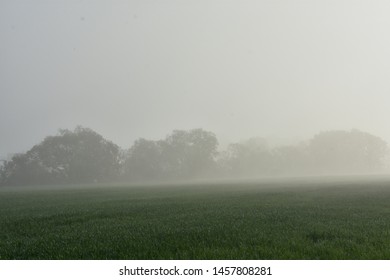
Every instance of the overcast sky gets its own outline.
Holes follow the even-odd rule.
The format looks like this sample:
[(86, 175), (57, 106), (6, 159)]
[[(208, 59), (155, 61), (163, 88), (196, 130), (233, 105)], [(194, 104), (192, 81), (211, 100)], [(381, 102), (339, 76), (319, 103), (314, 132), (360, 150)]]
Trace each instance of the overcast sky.
[(174, 129), (202, 128), (215, 132), (223, 144), (256, 136), (278, 141), (290, 141), (303, 140), (322, 130), (355, 128), (375, 134), (390, 142), (390, 1), (329, 0), (317, 1), (238, 0), (118, 1), (61, 1), (36, 1), (0, 0), (0, 156), (27, 150), (46, 136), (56, 134), (59, 128), (73, 129), (78, 124), (91, 128), (124, 148), (129, 148), (136, 138), (161, 139)]

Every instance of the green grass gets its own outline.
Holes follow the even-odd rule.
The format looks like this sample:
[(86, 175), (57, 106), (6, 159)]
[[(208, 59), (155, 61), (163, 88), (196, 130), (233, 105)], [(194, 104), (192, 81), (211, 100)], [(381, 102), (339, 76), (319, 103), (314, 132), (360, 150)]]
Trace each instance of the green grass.
[(365, 178), (356, 179), (316, 180), (312, 179), (254, 182), (160, 186), (75, 186), (49, 187), (9, 187), (0, 189), (0, 259), (390, 259), (390, 181)]

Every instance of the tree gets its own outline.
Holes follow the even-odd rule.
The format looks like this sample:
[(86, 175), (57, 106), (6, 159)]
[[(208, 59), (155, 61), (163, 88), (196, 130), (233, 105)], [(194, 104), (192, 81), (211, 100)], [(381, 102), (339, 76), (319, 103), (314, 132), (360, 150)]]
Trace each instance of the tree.
[(6, 161), (3, 166), (1, 171), (2, 185), (14, 185), (23, 184), (29, 180), (33, 184), (35, 184), (38, 178), (44, 176), (44, 171), (39, 162), (35, 161), (33, 153), (27, 153), (25, 154), (17, 154), (13, 156), (11, 161)]
[(124, 163), (124, 172), (123, 177), (128, 180), (136, 181), (151, 180), (157, 180), (162, 178), (163, 172), (162, 153), (162, 149), (159, 141), (147, 140), (142, 138), (137, 140), (129, 150), (126, 156), (126, 159)]
[(350, 131), (331, 131), (323, 132), (317, 135), (310, 141), (309, 146), (312, 164), (316, 168), (317, 172), (324, 173), (364, 173), (377, 172), (382, 170), (384, 166), (384, 162), (387, 152), (387, 143), (380, 138), (365, 132), (355, 130)]
[(218, 162), (220, 167), (220, 170), (228, 176), (247, 177), (254, 177), (271, 174), (273, 171), (273, 159), (272, 154), (268, 147), (267, 142), (262, 138), (251, 138), (251, 139), (238, 143), (230, 144), (225, 152), (222, 152)]
[(210, 175), (215, 167), (215, 157), (217, 153), (218, 142), (214, 134), (200, 129), (196, 129), (188, 131), (175, 130), (163, 140), (155, 141), (141, 139), (137, 140), (129, 150), (124, 165), (124, 177), (129, 180), (133, 180), (137, 181), (144, 180), (169, 180), (193, 178)]
[(74, 131), (64, 130), (60, 130), (59, 135), (46, 137), (40, 144), (36, 145), (26, 153), (16, 155), (9, 161), (4, 164), (3, 171), (3, 184), (13, 185), (26, 184), (76, 183), (87, 183), (100, 182), (112, 180), (118, 175), (119, 167), (119, 159), (120, 151), (118, 146), (105, 139), (100, 135), (88, 128), (84, 128), (79, 126)]
[(322, 132), (306, 143), (301, 143), (296, 145), (277, 147), (273, 149), (268, 149), (264, 140), (260, 139), (252, 139), (239, 143), (229, 145), (228, 149), (220, 154), (218, 162), (222, 176), (253, 177), (268, 175), (308, 175), (331, 174), (358, 174), (380, 172), (384, 169), (387, 156), (387, 146), (386, 142), (379, 138), (370, 134), (356, 130), (350, 131), (334, 131)]
[(162, 154), (163, 160), (166, 164), (166, 168), (165, 172), (174, 178), (195, 178), (203, 175), (208, 176), (212, 174), (215, 168), (215, 160), (217, 153), (218, 141), (214, 133), (206, 131), (202, 129), (194, 129), (189, 131), (177, 130), (173, 131), (171, 135), (168, 135), (164, 141), (161, 141), (162, 149)]

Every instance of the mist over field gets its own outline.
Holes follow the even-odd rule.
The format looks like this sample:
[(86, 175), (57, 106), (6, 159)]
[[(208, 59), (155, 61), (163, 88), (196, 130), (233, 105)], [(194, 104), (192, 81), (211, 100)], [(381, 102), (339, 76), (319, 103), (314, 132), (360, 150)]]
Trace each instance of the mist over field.
[(104, 1), (82, 0), (53, 1), (49, 0), (0, 0), (0, 260), (22, 259), (63, 260), (165, 260), (185, 259), (222, 260), (288, 259), (301, 260), (390, 259), (390, 149), (390, 81), (390, 2), (382, 0), (367, 1), (355, 0), (261, 0), (120, 0)]
[(92, 182), (109, 181), (157, 181), (202, 178), (246, 178), (270, 176), (345, 174), (372, 174), (388, 172), (388, 155), (386, 142), (390, 141), (390, 131), (388, 127), (390, 86), (388, 79), (390, 61), (388, 32), (390, 4), (385, 1), (212, 1), (113, 1), (107, 3), (90, 1), (5, 1), (0, 2), (0, 129), (1, 133), (0, 152), (3, 184)]

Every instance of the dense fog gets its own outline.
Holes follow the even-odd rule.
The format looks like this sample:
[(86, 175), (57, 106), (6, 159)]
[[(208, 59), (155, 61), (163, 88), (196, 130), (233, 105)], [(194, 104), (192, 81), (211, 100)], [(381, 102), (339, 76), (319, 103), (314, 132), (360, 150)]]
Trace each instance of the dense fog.
[(388, 159), (386, 142), (390, 142), (390, 132), (387, 121), (390, 117), (389, 104), (390, 39), (387, 34), (390, 26), (390, 3), (386, 1), (242, 1), (106, 1), (17, 1), (5, 0), (0, 2), (0, 164), (3, 184), (73, 183), (111, 181), (155, 181), (184, 180), (195, 178), (241, 178), (270, 176), (386, 173)]
[(139, 183), (157, 183), (198, 180), (229, 179), (259, 179), (267, 177), (381, 174), (388, 174), (388, 144), (380, 138), (370, 134), (356, 130), (348, 131), (333, 131), (321, 132), (309, 140), (298, 145), (282, 146), (270, 148), (264, 139), (254, 138), (238, 143), (232, 143), (224, 150), (219, 150), (219, 143), (215, 133), (201, 129), (183, 130), (175, 130), (165, 138), (160, 140), (150, 140), (139, 137), (129, 149), (122, 149), (93, 130), (79, 126), (73, 130), (62, 130), (56, 135), (47, 137), (40, 143), (32, 147), (28, 152), (15, 155), (0, 166), (0, 185), (26, 185), (97, 183), (116, 183), (120, 182)]

